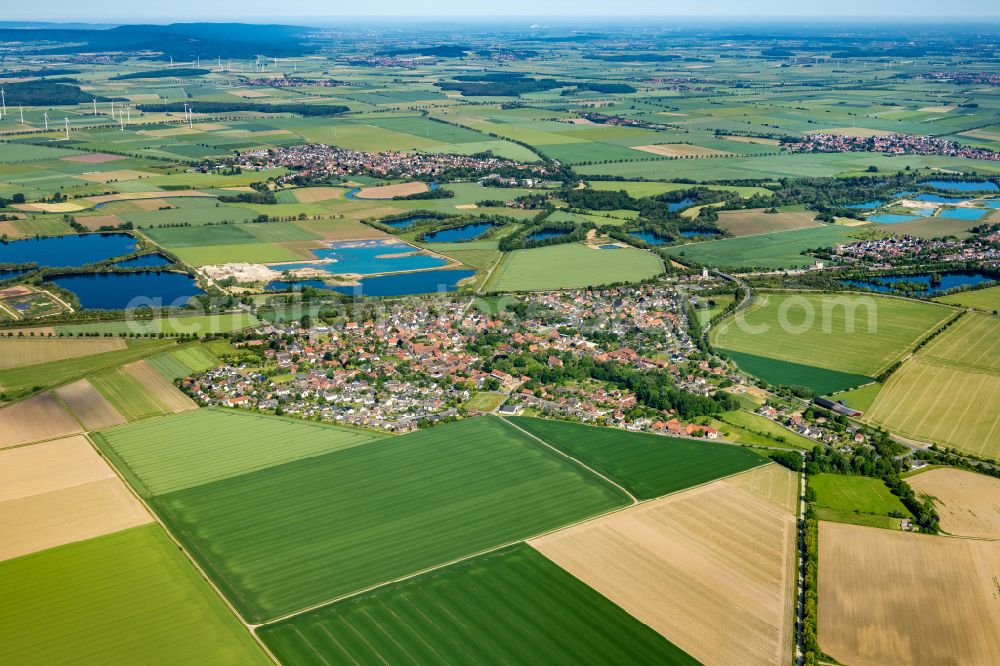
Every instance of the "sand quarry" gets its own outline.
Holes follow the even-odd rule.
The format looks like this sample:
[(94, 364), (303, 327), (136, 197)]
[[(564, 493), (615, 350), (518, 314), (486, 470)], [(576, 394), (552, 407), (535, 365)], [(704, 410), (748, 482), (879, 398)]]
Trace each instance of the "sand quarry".
[(589, 521), (528, 542), (540, 552), (705, 664), (763, 664), (790, 663), (792, 655), (796, 474), (773, 464)]
[(852, 666), (968, 664), (1000, 664), (1000, 590), (996, 581), (1000, 578), (1000, 543), (927, 535), (834, 523), (821, 522), (819, 534), (818, 607), (820, 647), (829, 655)]
[(83, 436), (76, 436), (63, 439), (0, 451), (0, 532), (4, 537), (0, 542), (0, 559), (8, 559), (68, 543), (98, 536), (153, 521), (151, 517)]

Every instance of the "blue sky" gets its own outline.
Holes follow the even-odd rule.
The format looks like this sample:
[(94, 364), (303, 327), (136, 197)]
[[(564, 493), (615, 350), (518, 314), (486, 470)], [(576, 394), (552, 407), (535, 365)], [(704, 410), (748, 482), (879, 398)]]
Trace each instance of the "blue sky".
[(605, 0), (505, 0), (501, 2), (478, 2), (467, 0), (370, 0), (366, 2), (303, 0), (284, 2), (273, 0), (232, 0), (225, 2), (198, 0), (171, 0), (167, 3), (135, 2), (124, 3), (119, 0), (48, 0), (43, 3), (7, 2), (0, 20), (48, 20), (106, 22), (136, 21), (167, 22), (199, 20), (223, 20), (253, 22), (268, 21), (303, 24), (305, 18), (326, 23), (341, 16), (376, 16), (395, 18), (406, 16), (439, 17), (477, 16), (540, 17), (649, 16), (678, 17), (684, 16), (777, 17), (799, 16), (822, 17), (896, 17), (901, 19), (940, 16), (953, 20), (1000, 16), (1000, 3), (995, 0), (953, 0), (943, 3), (938, 0), (842, 0), (835, 2), (812, 2), (805, 0), (628, 0), (610, 3)]

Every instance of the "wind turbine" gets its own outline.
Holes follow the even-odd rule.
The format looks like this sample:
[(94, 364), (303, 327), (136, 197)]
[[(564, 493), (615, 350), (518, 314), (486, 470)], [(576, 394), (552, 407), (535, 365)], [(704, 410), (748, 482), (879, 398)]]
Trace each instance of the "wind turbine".
[(0, 112), (0, 118), (7, 115), (5, 101), (5, 93), (4, 89), (0, 86), (0, 106), (2, 106), (2, 112)]
[(65, 135), (66, 140), (69, 140), (69, 126), (68, 117), (64, 117), (65, 126), (65, 130), (66, 136)]
[(193, 107), (189, 107), (188, 112), (188, 116), (189, 128), (193, 129), (193, 119), (192, 115), (193, 111)]
[(25, 124), (23, 114), (23, 107), (19, 107), (20, 117), (20, 124), (24, 125)]
[(130, 106), (128, 105), (126, 105), (127, 120), (128, 124), (131, 124), (130, 115)]
[(98, 115), (97, 105), (96, 100), (96, 98), (93, 98), (93, 110), (95, 117)]
[(45, 126), (45, 130), (48, 131), (49, 127), (48, 120), (48, 114), (46, 110), (45, 112), (43, 112)]

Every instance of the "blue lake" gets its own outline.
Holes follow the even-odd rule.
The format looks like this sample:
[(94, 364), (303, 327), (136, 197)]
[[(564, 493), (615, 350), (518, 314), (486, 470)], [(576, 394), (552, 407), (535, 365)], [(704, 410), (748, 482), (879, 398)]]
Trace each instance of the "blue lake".
[(277, 271), (313, 268), (335, 274), (356, 273), (361, 275), (388, 272), (398, 272), (440, 267), (449, 263), (445, 259), (427, 254), (423, 254), (410, 245), (397, 241), (348, 241), (331, 243), (329, 248), (311, 251), (320, 260), (333, 260), (328, 263), (318, 263), (306, 262), (274, 265), (270, 267)]
[(987, 208), (994, 209), (1000, 208), (1000, 200), (986, 200), (983, 202)]
[(650, 231), (638, 231), (636, 232), (629, 232), (630, 235), (654, 246), (658, 246), (665, 245), (668, 241), (662, 237)]
[(9, 279), (28, 272), (27, 270), (23, 269), (19, 269), (15, 270), (0, 270), (0, 280), (4, 280)]
[(159, 254), (153, 253), (118, 262), (114, 265), (121, 267), (159, 267), (169, 265), (171, 261)]
[(358, 285), (330, 287), (319, 280), (310, 280), (295, 282), (274, 281), (268, 284), (265, 288), (270, 291), (287, 291), (306, 286), (329, 290), (348, 295), (383, 297), (455, 291), (459, 281), (475, 274), (474, 270), (460, 269), (449, 269), (362, 278)]
[(925, 193), (912, 198), (913, 200), (918, 201), (937, 203), (953, 204), (968, 200), (966, 198), (960, 197), (952, 197)]
[(880, 214), (878, 215), (868, 216), (866, 221), (887, 224), (892, 224), (914, 220), (919, 218), (907, 215), (889, 214)]
[(673, 212), (686, 208), (694, 204), (696, 200), (689, 198), (685, 198), (680, 201), (676, 202), (668, 202), (667, 206), (669, 211)]
[(873, 200), (873, 201), (851, 204), (840, 206), (843, 208), (849, 209), (868, 210), (874, 209), (882, 205), (885, 202), (878, 200)]
[(154, 307), (171, 306), (184, 306), (192, 296), (204, 293), (197, 285), (194, 279), (187, 274), (171, 272), (149, 273), (113, 273), (74, 275), (52, 278), (50, 281), (65, 289), (75, 293), (84, 309), (124, 309), (129, 307), (150, 306)]
[(955, 181), (929, 180), (920, 182), (917, 184), (936, 188), (960, 191), (996, 191), (1000, 189), (997, 184), (990, 181)]
[(940, 212), (939, 217), (943, 218), (965, 220), (979, 220), (988, 212), (986, 209), (974, 208), (954, 208), (956, 209), (945, 210)]
[(425, 242), (455, 242), (475, 239), (483, 234), (493, 226), (491, 223), (478, 223), (455, 228), (448, 229), (428, 234), (424, 239)]
[(679, 232), (682, 237), (690, 238), (699, 237), (715, 237), (718, 235), (710, 231), (698, 230), (682, 230)]
[(598, 249), (605, 250), (621, 249), (620, 248), (620, 246), (615, 244), (604, 244), (606, 245), (602, 245), (598, 246)]
[[(360, 192), (362, 188), (356, 187), (345, 192), (344, 197), (347, 199), (359, 199), (356, 195)], [(378, 198), (372, 197), (366, 197), (360, 200), (372, 201), (377, 200), (392, 200), (394, 197), (382, 197)], [(428, 189), (431, 191), (438, 189), (438, 185), (436, 182), (428, 183)]]
[(425, 216), (412, 216), (401, 219), (395, 220), (381, 220), (380, 223), (387, 226), (399, 229), (404, 229), (409, 227), (418, 222), (434, 219), (436, 218)]
[(531, 233), (525, 239), (530, 241), (545, 240), (550, 238), (554, 238), (567, 235), (567, 232), (563, 231), (551, 231), (545, 229)]
[(0, 263), (25, 263), (36, 262), (41, 266), (60, 268), (81, 266), (87, 264), (129, 254), (135, 250), (136, 242), (132, 236), (125, 234), (85, 234), (12, 241), (5, 244), (0, 243)]
[(931, 207), (927, 207), (925, 208), (916, 208), (910, 209), (911, 213), (921, 217), (929, 217), (934, 216), (935, 208)]
[(947, 272), (940, 274), (940, 283), (931, 287), (931, 274), (918, 274), (902, 276), (874, 276), (864, 280), (840, 280), (841, 284), (847, 286), (864, 287), (880, 293), (891, 293), (895, 291), (892, 287), (888, 286), (892, 283), (902, 281), (921, 285), (925, 288), (915, 293), (921, 296), (933, 295), (940, 292), (957, 287), (969, 285), (975, 285), (996, 280), (998, 277), (979, 272)]

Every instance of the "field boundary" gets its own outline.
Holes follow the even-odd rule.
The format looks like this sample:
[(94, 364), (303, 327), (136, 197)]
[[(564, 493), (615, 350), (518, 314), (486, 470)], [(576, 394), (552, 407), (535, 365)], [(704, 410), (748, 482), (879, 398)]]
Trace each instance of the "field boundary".
[(93, 440), (90, 433), (81, 434), (96, 453), (113, 471), (116, 477), (127, 487), (129, 492), (144, 508), (165, 533), (167, 537), (193, 566), (200, 576), (211, 588), (242, 625), (248, 629), (255, 642), (259, 645), (264, 652), (277, 666), (281, 666), (280, 662), (257, 635), (254, 629), (255, 625), (249, 624), (236, 609), (199, 564), (188, 552), (184, 546), (174, 535), (158, 514), (135, 489), (110, 458), (104, 455), (101, 449)]

